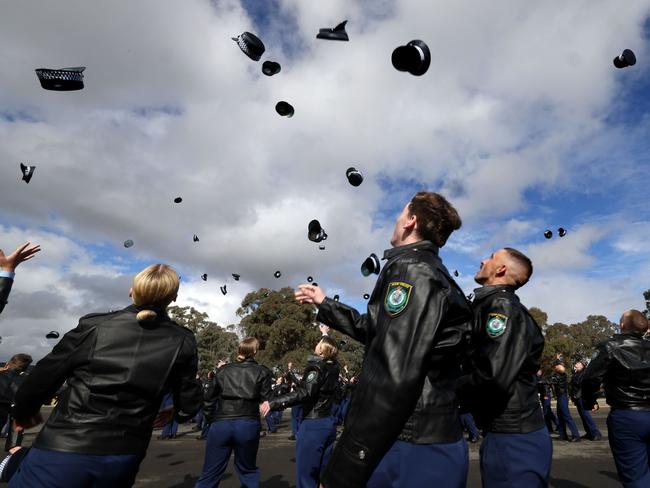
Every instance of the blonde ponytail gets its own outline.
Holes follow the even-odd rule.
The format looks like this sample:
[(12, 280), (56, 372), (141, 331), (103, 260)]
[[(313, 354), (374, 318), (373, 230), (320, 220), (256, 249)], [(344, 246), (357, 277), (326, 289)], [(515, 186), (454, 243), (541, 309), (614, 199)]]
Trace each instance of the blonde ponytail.
[(155, 321), (158, 316), (158, 315), (155, 311), (149, 310), (141, 310), (136, 316), (136, 318), (138, 322), (151, 322)]
[(155, 321), (158, 317), (158, 313), (150, 308), (160, 309), (164, 310), (172, 301), (176, 299), (180, 283), (178, 275), (170, 266), (163, 264), (155, 264), (146, 268), (134, 277), (131, 293), (133, 302), (136, 306), (144, 308), (143, 310), (139, 311), (136, 318), (140, 322), (148, 322)]

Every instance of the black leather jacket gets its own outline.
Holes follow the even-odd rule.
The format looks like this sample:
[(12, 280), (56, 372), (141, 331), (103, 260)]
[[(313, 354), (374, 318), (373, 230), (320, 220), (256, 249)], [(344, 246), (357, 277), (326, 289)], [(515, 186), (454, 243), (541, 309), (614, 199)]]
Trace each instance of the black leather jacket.
[(38, 363), (17, 391), (13, 415), (19, 421), (34, 417), (44, 402), (52, 398), (66, 379), (68, 386), (32, 445), (41, 449), (99, 455), (144, 454), (149, 443), (154, 422), (164, 395), (170, 390), (173, 395), (176, 421), (185, 421), (196, 414), (201, 404), (202, 392), (200, 383), (196, 380), (197, 366), (197, 354), (195, 338), (191, 331), (176, 324), (162, 311), (158, 311), (159, 319), (152, 322), (140, 323), (135, 319), (139, 308), (131, 306), (121, 311), (88, 315), (81, 318), (77, 327), (65, 334), (53, 350)]
[(636, 410), (650, 410), (650, 342), (637, 335), (629, 334), (617, 334), (598, 346), (597, 354), (589, 364), (585, 371), (582, 382), (582, 401), (585, 408), (591, 409), (595, 404), (601, 384), (604, 384), (605, 394), (607, 403), (613, 408)]
[(302, 419), (327, 417), (331, 415), (333, 406), (339, 391), (338, 380), (340, 369), (335, 360), (324, 360), (320, 357), (314, 356), (309, 359), (302, 378), (296, 385), (294, 390), (274, 398), (270, 402), (271, 410), (281, 410), (302, 403)]
[(27, 372), (21, 372), (15, 369), (10, 369), (5, 371), (0, 371), (0, 409), (7, 412), (14, 402), (15, 394), (24, 381), (27, 377)]
[(541, 402), (545, 398), (552, 399), (552, 390), (549, 382), (546, 378), (538, 377), (537, 382), (538, 394)]
[(580, 371), (575, 371), (572, 375), (569, 385), (569, 393), (570, 397), (574, 402), (582, 397), (581, 386), (583, 378), (585, 372), (585, 368)]
[(260, 419), (259, 404), (271, 398), (272, 372), (266, 367), (259, 364), (252, 358), (248, 358), (243, 361), (230, 363), (218, 369), (205, 397), (204, 410), (205, 416), (208, 422), (223, 419), (248, 418)]
[(459, 382), (459, 392), (462, 400), (471, 411), (478, 426), (490, 432), (505, 433), (529, 433), (545, 426), (538, 395), (536, 374), (540, 367), (544, 343), (544, 339), (540, 328), (522, 304), (511, 286), (495, 285), (476, 289), (474, 301), (475, 330), (474, 347), (471, 357), (471, 373), (463, 376)]
[(551, 377), (551, 382), (553, 389), (556, 398), (560, 396), (566, 396), (568, 393), (568, 378), (566, 373), (562, 373), (554, 372)]
[(321, 480), (325, 487), (364, 487), (375, 468), (397, 439), (417, 444), (456, 442), (462, 438), (455, 387), (460, 371), (460, 354), (466, 348), (471, 332), (472, 309), (462, 291), (451, 277), (439, 257), (437, 247), (427, 240), (391, 249), (383, 254), (388, 261), (381, 272), (368, 304), (367, 313), (362, 315), (352, 308), (327, 297), (320, 306), (317, 320), (365, 344), (365, 355), (361, 374), (350, 404), (344, 430)]
[(13, 279), (5, 277), (0, 277), (0, 314), (3, 311), (8, 300), (8, 297), (12, 287)]

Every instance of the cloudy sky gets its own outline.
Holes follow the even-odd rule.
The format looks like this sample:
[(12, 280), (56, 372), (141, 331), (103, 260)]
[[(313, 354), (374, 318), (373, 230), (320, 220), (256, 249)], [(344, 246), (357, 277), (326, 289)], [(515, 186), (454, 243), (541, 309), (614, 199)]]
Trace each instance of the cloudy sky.
[[(442, 192), (460, 211), (464, 224), (440, 253), (450, 269), (460, 271), (459, 283), (469, 294), (479, 261), (500, 246), (514, 246), (528, 253), (536, 264), (533, 279), (520, 293), (525, 304), (547, 310), (551, 321), (578, 322), (590, 314), (603, 314), (615, 320), (626, 308), (643, 308), (642, 292), (650, 286), (650, 219), (647, 202), (650, 176), (650, 0), (630, 0), (624, 9), (609, 0), (578, 0), (571, 2), (371, 0), (312, 2), (300, 0), (213, 0), (88, 2), (81, 0), (7, 2), (0, 18), (0, 54), (4, 67), (0, 76), (0, 247), (8, 253), (27, 240), (43, 245), (40, 256), (19, 268), (9, 305), (0, 318), (0, 359), (20, 350), (41, 358), (53, 345), (43, 337), (49, 330), (68, 331), (82, 314), (126, 307), (132, 274), (154, 262), (171, 263), (183, 278), (179, 303), (200, 308), (221, 325), (237, 322), (234, 312), (246, 292), (262, 287), (294, 286), (311, 276), (332, 295), (339, 292), (341, 300), (363, 308), (363, 293), (372, 291), (375, 279), (362, 277), (358, 268), (367, 254), (387, 248), (396, 216), (415, 191), (426, 189)], [(431, 67), (422, 78), (394, 70), (390, 61), (392, 49), (414, 39), (424, 40), (431, 49)], [(33, 69), (86, 65), (84, 90), (73, 92), (44, 91)], [(246, 30), (261, 36), (267, 48), (260, 63), (247, 58), (231, 39)], [(333, 26), (346, 19), (350, 42), (316, 40), (318, 28)], [(329, 236), (324, 252), (306, 239), (307, 222), (319, 218)], [(611, 60), (626, 47), (637, 53), (637, 65), (619, 71)], [(344, 176), (347, 167), (356, 166), (366, 177), (360, 188), (351, 187)], [(265, 59), (280, 62), (283, 71), (272, 77), (263, 76), (260, 66)], [(273, 108), (282, 99), (295, 106), (294, 118), (280, 118)], [(30, 184), (21, 181), (20, 161), (38, 166)], [(557, 227), (569, 230), (565, 238), (557, 238)], [(550, 241), (542, 235), (547, 228), (556, 234)], [(218, 288), (226, 282), (229, 292), (224, 297)], [(122, 244), (128, 238), (136, 244), (127, 250)], [(234, 272), (243, 276), (237, 283), (229, 275)]]

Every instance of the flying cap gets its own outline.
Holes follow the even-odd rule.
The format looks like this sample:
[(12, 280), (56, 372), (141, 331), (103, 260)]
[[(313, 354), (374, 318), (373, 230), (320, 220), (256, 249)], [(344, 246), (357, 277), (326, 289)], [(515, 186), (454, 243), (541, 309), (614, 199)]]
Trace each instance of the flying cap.
[(123, 244), (125, 248), (129, 248), (133, 246), (134, 244), (133, 240), (128, 239), (130, 240), (125, 240)]
[(636, 65), (636, 57), (634, 53), (629, 49), (624, 49), (622, 54), (614, 58), (613, 63), (615, 67), (621, 69), (626, 67)]
[(370, 256), (365, 259), (361, 266), (361, 272), (363, 276), (368, 276), (371, 274), (379, 274), (380, 270), (380, 263), (379, 259), (376, 254), (372, 253)]
[(179, 196), (174, 199), (174, 203), (181, 203), (183, 199)]
[(262, 71), (264, 75), (268, 76), (272, 76), (280, 72), (281, 71), (281, 67), (279, 63), (272, 61), (265, 61), (262, 66)]
[(80, 90), (84, 88), (83, 77), (83, 72), (86, 67), (73, 67), (69, 68), (54, 69), (40, 68), (35, 70), (41, 85), (43, 89), (55, 91), (69, 91)]
[(327, 239), (327, 235), (321, 225), (319, 221), (314, 219), (309, 222), (308, 227), (308, 239), (313, 242), (317, 243)]
[(352, 186), (358, 187), (363, 181), (363, 175), (356, 168), (352, 167), (351, 167), (346, 170), (346, 176), (349, 182)]
[(243, 52), (251, 59), (258, 62), (265, 51), (265, 47), (262, 41), (255, 35), (249, 32), (243, 32), (240, 36), (232, 38)]
[(202, 273), (201, 278), (203, 281), (207, 281), (208, 276), (207, 274), (203, 274)]
[(231, 273), (233, 274), (231, 275), (235, 281), (239, 281), (240, 277), (240, 275), (235, 273)]
[(285, 101), (281, 101), (276, 104), (275, 109), (278, 114), (282, 116), (286, 116), (288, 118), (292, 118), (295, 112), (295, 111), (292, 105)]
[(220, 287), (220, 289), (223, 295), (226, 295), (227, 293), (227, 286), (225, 283), (224, 285)]
[(199, 238), (195, 233), (193, 236), (193, 242), (199, 242)]
[(28, 184), (33, 176), (36, 166), (29, 166), (22, 163), (20, 163), (20, 167), (23, 177), (22, 175), (22, 180), (26, 182), (26, 184)]
[(367, 300), (370, 298), (370, 295), (366, 293), (366, 294), (363, 295), (363, 298)]
[(393, 51), (391, 60), (394, 67), (399, 71), (405, 71), (416, 76), (421, 76), (428, 70), (431, 60), (430, 52), (428, 47), (422, 40), (412, 40), (407, 45), (398, 47)]
[(275, 270), (274, 277), (276, 278), (280, 278), (282, 275), (281, 271), (277, 270), (276, 272)]
[(46, 338), (49, 339), (56, 339), (60, 337), (60, 334), (56, 331), (50, 331), (50, 332), (46, 334)]
[(564, 237), (567, 233), (566, 229), (565, 229), (561, 227), (559, 228), (558, 229), (558, 233), (559, 237)]
[(348, 33), (344, 30), (347, 23), (347, 19), (333, 28), (320, 28), (318, 33), (316, 37), (319, 39), (345, 41), (349, 41)]
[(544, 233), (544, 237), (547, 239), (551, 239), (553, 234), (551, 230), (546, 230)]

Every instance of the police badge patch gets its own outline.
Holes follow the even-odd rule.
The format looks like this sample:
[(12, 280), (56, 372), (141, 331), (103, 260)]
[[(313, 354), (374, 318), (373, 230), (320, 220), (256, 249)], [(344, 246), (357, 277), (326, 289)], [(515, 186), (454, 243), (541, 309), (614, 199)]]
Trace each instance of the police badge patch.
[(389, 285), (384, 303), (386, 312), (392, 317), (394, 317), (401, 313), (407, 306), (413, 286), (407, 283), (401, 282), (391, 282)]
[(487, 320), (486, 331), (490, 338), (497, 338), (505, 332), (508, 318), (507, 316), (502, 314), (496, 313), (490, 313)]
[(316, 371), (312, 371), (307, 375), (306, 382), (309, 383), (314, 382), (317, 377), (317, 373)]

